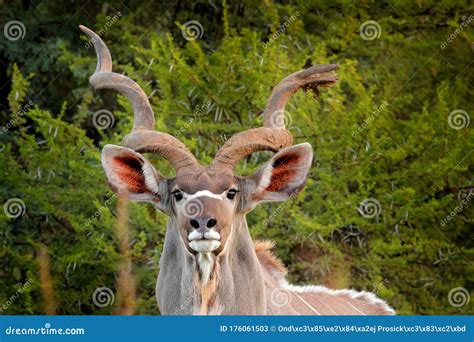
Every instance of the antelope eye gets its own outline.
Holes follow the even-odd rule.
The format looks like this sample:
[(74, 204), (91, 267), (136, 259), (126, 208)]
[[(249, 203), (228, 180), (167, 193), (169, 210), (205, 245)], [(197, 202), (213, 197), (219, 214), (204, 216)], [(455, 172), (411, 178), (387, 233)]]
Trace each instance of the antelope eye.
[(230, 189), (227, 193), (227, 198), (230, 199), (234, 199), (234, 198), (236, 195), (238, 191), (239, 190), (234, 189)]
[(176, 201), (181, 201), (179, 200), (183, 199), (183, 194), (180, 192), (182, 191), (176, 190), (171, 193), (173, 194)]

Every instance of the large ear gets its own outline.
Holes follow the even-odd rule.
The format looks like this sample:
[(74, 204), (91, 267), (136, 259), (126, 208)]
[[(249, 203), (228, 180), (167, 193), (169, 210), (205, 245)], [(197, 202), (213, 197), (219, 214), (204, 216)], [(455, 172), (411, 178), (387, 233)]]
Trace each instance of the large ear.
[(125, 190), (128, 193), (129, 199), (136, 201), (146, 201), (155, 203), (159, 203), (159, 184), (164, 179), (149, 162), (140, 154), (130, 149), (114, 145), (106, 145), (102, 151), (102, 164), (106, 174), (109, 183), (113, 191), (117, 192)]
[(311, 166), (313, 154), (311, 145), (307, 142), (282, 149), (277, 153), (262, 167), (252, 175), (250, 176), (251, 180), (250, 185), (250, 199), (255, 204), (262, 201), (279, 201), (284, 200), (297, 193), (305, 184), (309, 170)]

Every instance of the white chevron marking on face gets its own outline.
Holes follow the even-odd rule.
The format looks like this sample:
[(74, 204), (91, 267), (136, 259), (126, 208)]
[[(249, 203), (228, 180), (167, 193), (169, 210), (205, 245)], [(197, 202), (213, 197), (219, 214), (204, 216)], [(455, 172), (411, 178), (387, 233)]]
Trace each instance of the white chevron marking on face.
[(188, 236), (188, 240), (191, 241), (204, 239), (213, 240), (220, 240), (221, 237), (219, 233), (213, 229), (210, 229), (210, 230), (204, 233), (198, 232), (197, 230), (193, 230)]
[(195, 198), (204, 196), (213, 198), (217, 199), (222, 200), (226, 197), (225, 196), (226, 191), (222, 192), (223, 193), (217, 194), (213, 193), (208, 190), (202, 190), (197, 192), (193, 194), (188, 194), (183, 192), (185, 200), (191, 200)]

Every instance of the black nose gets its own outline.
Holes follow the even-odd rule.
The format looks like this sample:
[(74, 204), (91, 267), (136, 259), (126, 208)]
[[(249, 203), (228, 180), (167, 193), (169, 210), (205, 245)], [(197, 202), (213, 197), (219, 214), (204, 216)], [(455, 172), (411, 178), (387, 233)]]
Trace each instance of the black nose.
[(207, 216), (201, 216), (191, 219), (190, 222), (191, 226), (196, 229), (204, 228), (212, 228), (217, 225), (217, 221), (215, 217)]

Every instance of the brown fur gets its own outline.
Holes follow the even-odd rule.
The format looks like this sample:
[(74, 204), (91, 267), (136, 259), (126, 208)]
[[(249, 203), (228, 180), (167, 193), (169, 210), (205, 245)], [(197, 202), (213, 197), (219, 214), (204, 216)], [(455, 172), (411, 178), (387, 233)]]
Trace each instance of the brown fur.
[(296, 172), (292, 170), (275, 170), (272, 174), (271, 181), (270, 185), (266, 188), (266, 191), (273, 192), (277, 192), (281, 190), (286, 187), (291, 180), (294, 179)]
[(201, 302), (200, 315), (208, 315), (209, 309), (214, 303), (215, 294), (217, 289), (218, 283), (219, 264), (215, 263), (214, 269), (212, 273), (211, 278), (206, 284), (200, 286), (199, 288), (201, 295)]
[[(348, 293), (338, 293), (338, 294), (327, 292), (335, 290), (320, 291), (316, 290), (304, 292), (298, 292), (296, 289), (292, 290), (281, 287), (281, 281), (285, 281), (287, 270), (281, 261), (270, 251), (274, 246), (273, 242), (269, 241), (256, 241), (254, 245), (256, 253), (264, 274), (267, 296), (269, 295), (270, 300), (268, 301), (267, 314), (286, 315), (312, 315), (316, 314), (321, 315), (380, 315), (391, 314), (386, 307), (377, 302), (370, 301), (369, 293), (358, 292), (353, 293), (351, 297)], [(273, 291), (275, 291), (288, 299), (288, 303), (281, 306), (275, 306), (271, 299)]]
[(139, 193), (143, 193), (147, 191), (146, 187), (144, 187), (145, 179), (141, 169), (142, 165), (137, 162), (137, 160), (131, 157), (125, 157), (117, 157), (113, 158), (113, 164), (117, 171), (118, 176), (123, 180), (127, 182), (127, 186), (129, 191)]
[(254, 247), (258, 258), (260, 262), (265, 268), (274, 272), (285, 274), (287, 273), (287, 270), (283, 263), (270, 251), (274, 246), (274, 242), (266, 240), (262, 241), (258, 240), (254, 242)]
[[(283, 276), (287, 274), (287, 269), (281, 261), (270, 251), (274, 246), (274, 242), (267, 240), (262, 241), (257, 239), (254, 243), (255, 251), (260, 262), (265, 268), (273, 273), (278, 273)], [(214, 302), (215, 295), (218, 285), (219, 263), (216, 263), (210, 280), (205, 284), (200, 286), (198, 289), (201, 295), (201, 300), (200, 315), (207, 315)]]
[(265, 191), (276, 192), (281, 190), (290, 183), (291, 180), (296, 176), (296, 171), (292, 169), (298, 165), (300, 158), (299, 154), (289, 154), (281, 157), (273, 162), (273, 167), (270, 185), (268, 187)]
[[(112, 61), (107, 47), (98, 35), (81, 25), (82, 30), (92, 39), (98, 58), (97, 68), (89, 80), (96, 89), (116, 89), (132, 102), (134, 110), (134, 125), (131, 133), (123, 139), (123, 147), (108, 145), (104, 147), (102, 161), (108, 180), (112, 182), (115, 189), (125, 186), (134, 200), (152, 202), (161, 210), (172, 217), (166, 233), (165, 246), (161, 258), (156, 293), (161, 312), (165, 314), (175, 313), (178, 306), (183, 313), (194, 314), (198, 304), (201, 314), (309, 314), (393, 313), (392, 309), (372, 294), (347, 290), (331, 290), (320, 286), (300, 287), (289, 284), (285, 280), (286, 270), (282, 263), (270, 252), (273, 243), (265, 242), (252, 243), (245, 217), (235, 215), (235, 206), (229, 203), (219, 211), (209, 200), (202, 200), (203, 210), (213, 213), (222, 230), (235, 226), (233, 239), (227, 249), (217, 250), (215, 255), (225, 261), (220, 264), (216, 261), (211, 279), (204, 285), (197, 285), (196, 261), (186, 248), (188, 228), (193, 228), (183, 209), (176, 214), (173, 201), (166, 200), (172, 191), (178, 188), (190, 194), (203, 190), (219, 194), (236, 185), (242, 185), (242, 193), (260, 192), (261, 200), (274, 201), (284, 200), (304, 185), (312, 159), (312, 149), (308, 143), (292, 146), (292, 134), (285, 129), (284, 112), (286, 103), (292, 94), (301, 89), (317, 91), (316, 86), (330, 86), (338, 79), (330, 72), (337, 69), (337, 65), (320, 65), (311, 67), (289, 75), (274, 88), (263, 113), (264, 127), (254, 128), (238, 134), (229, 139), (219, 151), (210, 166), (203, 168), (182, 142), (168, 134), (154, 131), (154, 115), (146, 94), (134, 81), (123, 75), (112, 72)], [(257, 173), (238, 182), (233, 169), (241, 159), (263, 149), (273, 151), (278, 154)], [(173, 189), (168, 182), (162, 182), (158, 188), (156, 182), (166, 179), (154, 170), (147, 172), (150, 165), (139, 153), (155, 152), (169, 161), (176, 171), (176, 178), (171, 181)], [(258, 203), (249, 203), (248, 197), (242, 197), (244, 202), (239, 210), (239, 214), (245, 214)], [(290, 301), (280, 306), (281, 293)], [(226, 235), (222, 233), (220, 243), (226, 246)], [(198, 294), (202, 302), (196, 303), (187, 298), (195, 299)], [(166, 201), (159, 200), (161, 195)]]

